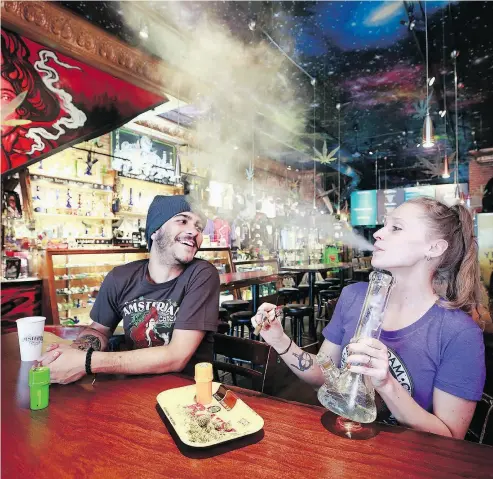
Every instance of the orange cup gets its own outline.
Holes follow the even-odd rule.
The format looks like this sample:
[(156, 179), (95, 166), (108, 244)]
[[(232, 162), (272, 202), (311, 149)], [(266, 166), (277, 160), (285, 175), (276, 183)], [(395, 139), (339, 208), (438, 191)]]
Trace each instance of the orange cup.
[(204, 362), (202, 363), (197, 363), (195, 366), (196, 397), (197, 403), (204, 405), (210, 404), (212, 401), (212, 389), (213, 371), (211, 363)]

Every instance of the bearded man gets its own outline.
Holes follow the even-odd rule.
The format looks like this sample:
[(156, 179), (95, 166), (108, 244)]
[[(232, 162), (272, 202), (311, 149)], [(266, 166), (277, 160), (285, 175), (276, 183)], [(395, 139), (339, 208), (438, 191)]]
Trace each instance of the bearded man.
[[(74, 382), (86, 374), (98, 373), (123, 374), (158, 374), (170, 372), (183, 372), (192, 376), (195, 363), (205, 361), (212, 362), (213, 350), (213, 333), (217, 330), (220, 282), (216, 268), (208, 262), (194, 257), (202, 242), (203, 221), (198, 213), (194, 212), (184, 196), (156, 196), (147, 212), (146, 237), (149, 250), (149, 259), (136, 261), (116, 267), (108, 273), (102, 284), (91, 314), (92, 324), (83, 330), (73, 345), (51, 345), (40, 363), (51, 368), (51, 382), (64, 384)], [(128, 351), (106, 352), (109, 339), (121, 320), (123, 324)]]

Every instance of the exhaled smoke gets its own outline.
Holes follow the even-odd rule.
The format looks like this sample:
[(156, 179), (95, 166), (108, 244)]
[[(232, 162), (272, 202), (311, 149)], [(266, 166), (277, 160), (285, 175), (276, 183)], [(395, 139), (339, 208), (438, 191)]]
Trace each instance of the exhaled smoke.
[[(155, 11), (143, 2), (139, 4), (139, 13), (145, 17), (136, 23), (132, 2), (121, 2), (129, 26), (138, 32), (142, 21), (148, 26), (149, 34), (146, 46), (169, 65), (167, 82), (175, 95), (188, 96), (187, 101), (199, 114), (194, 124), (193, 163), (199, 168), (214, 169), (214, 179), (244, 186), (247, 181), (245, 170), (254, 161), (257, 168), (269, 152), (283, 153), (287, 145), (299, 143), (298, 139), (305, 134), (309, 101), (307, 93), (300, 83), (307, 81), (278, 50), (272, 47), (259, 29), (251, 33), (251, 42), (246, 42), (234, 37), (229, 29), (210, 17), (204, 11), (197, 13), (197, 2), (192, 6), (186, 2), (165, 2), (164, 10), (170, 24), (180, 25), (183, 36), (170, 27), (165, 28), (157, 23)], [(199, 5), (206, 10), (208, 2)], [(306, 145), (305, 150), (310, 153), (310, 146)]]
[[(257, 170), (261, 168), (263, 158), (299, 155), (310, 158), (313, 154), (311, 141), (303, 142), (312, 113), (310, 106), (312, 91), (308, 80), (263, 36), (260, 24), (251, 33), (251, 42), (238, 39), (219, 21), (204, 13), (209, 2), (202, 2), (202, 11), (197, 11), (197, 2), (192, 8), (188, 2), (164, 2), (158, 6), (138, 1), (140, 21), (136, 21), (136, 11), (133, 2), (119, 2), (129, 27), (139, 31), (144, 22), (150, 32), (145, 46), (171, 67), (167, 70), (169, 89), (178, 97), (182, 94), (199, 114), (195, 119), (193, 147), (181, 151), (182, 159), (199, 168), (205, 168), (211, 172), (212, 179), (233, 184), (236, 190), (249, 194), (255, 181), (257, 198), (264, 194), (274, 197), (286, 204), (294, 204), (287, 184), (263, 191)], [(371, 245), (346, 227), (339, 231), (336, 220), (328, 215), (319, 215), (314, 222), (330, 237), (342, 233), (336, 240), (341, 240), (350, 246), (372, 249)], [(169, 21), (168, 27), (156, 17), (156, 9)], [(295, 209), (285, 216), (293, 225)], [(306, 227), (307, 217), (299, 217), (299, 226)], [(180, 32), (173, 29), (172, 24), (179, 27)]]
[(308, 222), (312, 228), (316, 228), (319, 232), (319, 236), (322, 241), (326, 240), (340, 242), (344, 243), (346, 246), (359, 249), (365, 251), (373, 251), (374, 248), (372, 244), (364, 238), (357, 234), (346, 221), (339, 221), (334, 216), (326, 215), (320, 215), (318, 216), (312, 216)]

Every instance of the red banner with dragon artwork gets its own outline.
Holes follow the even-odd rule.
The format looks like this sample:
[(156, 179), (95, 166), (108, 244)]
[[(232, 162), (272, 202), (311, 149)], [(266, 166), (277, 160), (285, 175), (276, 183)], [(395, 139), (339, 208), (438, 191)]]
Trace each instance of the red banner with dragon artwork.
[(88, 65), (80, 62), (3, 28), (1, 32), (1, 132), (2, 137), (1, 170), (2, 175), (28, 165), (78, 142), (99, 136), (120, 126), (145, 111), (165, 102), (166, 98), (147, 91)]
[(11, 332), (16, 330), (16, 320), (23, 317), (38, 316), (42, 314), (41, 297), (42, 299), (42, 283), (40, 279), (39, 281), (20, 281), (13, 283), (2, 283), (1, 300), (1, 333)]

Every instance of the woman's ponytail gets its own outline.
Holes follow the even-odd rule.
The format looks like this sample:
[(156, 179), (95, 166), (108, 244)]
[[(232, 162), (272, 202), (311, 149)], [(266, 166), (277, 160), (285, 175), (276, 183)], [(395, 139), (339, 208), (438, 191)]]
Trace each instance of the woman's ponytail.
[(484, 329), (485, 323), (492, 320), (487, 313), (487, 298), (485, 289), (481, 282), (478, 258), (478, 247), (474, 232), (473, 218), (465, 206), (459, 204), (449, 207), (431, 198), (422, 197), (410, 201), (424, 208), (431, 228), (438, 237), (447, 241), (448, 247), (441, 257), (433, 277), (435, 290), (441, 293), (443, 306), (450, 309), (460, 309), (471, 315), (476, 322)]

